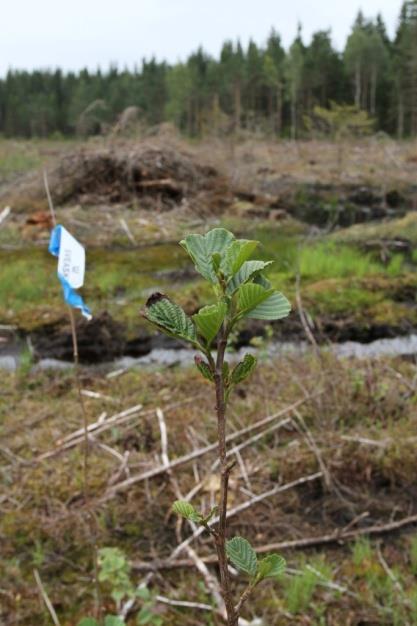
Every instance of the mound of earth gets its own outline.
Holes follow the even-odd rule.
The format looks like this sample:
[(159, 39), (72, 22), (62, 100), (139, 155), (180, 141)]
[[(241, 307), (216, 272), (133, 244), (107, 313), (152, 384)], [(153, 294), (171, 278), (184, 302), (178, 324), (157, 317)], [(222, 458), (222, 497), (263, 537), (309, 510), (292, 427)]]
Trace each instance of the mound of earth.
[[(180, 205), (188, 205), (198, 213), (220, 213), (231, 200), (226, 179), (214, 168), (196, 161), (190, 154), (170, 147), (162, 147), (158, 145), (140, 144), (133, 147), (122, 146), (109, 148), (83, 149), (63, 155), (55, 166), (51, 167), (48, 172), (48, 180), (54, 202), (58, 206), (80, 204), (85, 207), (103, 204), (125, 204), (151, 210), (162, 211), (170, 210)], [(9, 205), (18, 210), (48, 210), (43, 178), (40, 172), (28, 175), (20, 184), (0, 194), (0, 204)]]

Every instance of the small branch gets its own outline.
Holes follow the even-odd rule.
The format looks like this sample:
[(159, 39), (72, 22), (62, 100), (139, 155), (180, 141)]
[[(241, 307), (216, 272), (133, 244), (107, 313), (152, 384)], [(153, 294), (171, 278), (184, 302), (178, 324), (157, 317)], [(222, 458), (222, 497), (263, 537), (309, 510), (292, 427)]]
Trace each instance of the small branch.
[(35, 580), (42, 598), (50, 615), (53, 622), (55, 626), (60, 626), (60, 622), (53, 606), (47, 594), (40, 577), (38, 570), (34, 568), (33, 572)]
[[(305, 483), (310, 482), (322, 477), (321, 471), (313, 474), (302, 477), (284, 485), (275, 487), (274, 488), (238, 505), (227, 512), (227, 518), (234, 517), (243, 511), (264, 500), (279, 493), (281, 493)], [(203, 530), (200, 526), (195, 533), (182, 542), (184, 543), (177, 546), (170, 558), (174, 558), (196, 538), (202, 534)], [(210, 525), (217, 523), (220, 519), (216, 516), (210, 523)]]
[[(240, 455), (240, 451), (274, 431), (284, 427), (292, 422), (291, 418), (286, 418), (248, 439), (227, 451), (227, 457), (235, 455)], [(205, 479), (203, 479), (191, 489), (184, 499), (190, 502), (205, 485)], [(208, 473), (211, 474), (219, 467), (219, 460), (217, 459), (212, 463)]]
[(86, 389), (82, 389), (81, 392), (82, 395), (89, 398), (96, 399), (104, 400), (110, 402), (116, 403), (119, 401), (114, 398), (101, 393)]
[(203, 610), (212, 612), (216, 611), (211, 605), (195, 602), (176, 600), (172, 600), (163, 596), (158, 595), (154, 598), (159, 602), (172, 606), (175, 606)]
[(301, 279), (300, 278), (300, 271), (297, 267), (296, 278), (296, 300), (297, 308), (300, 320), (307, 338), (313, 347), (315, 351), (316, 355), (319, 355), (319, 350), (318, 345), (314, 336), (310, 328), (307, 317), (304, 310), (302, 302), (300, 286)]
[(329, 471), (323, 460), (321, 452), (311, 432), (302, 416), (299, 411), (295, 408), (294, 413), (298, 421), (298, 425), (293, 419), (293, 422), (296, 428), (305, 439), (308, 446), (316, 457), (319, 467), (323, 474), (324, 478), (325, 485), (328, 490), (331, 490), (333, 486), (333, 482)]
[(241, 596), (238, 602), (235, 607), (236, 614), (240, 614), (241, 609), (246, 601), (247, 601), (253, 591), (255, 587), (255, 585), (252, 581), (247, 587)]
[(120, 218), (120, 223), (122, 228), (126, 234), (129, 240), (133, 245), (137, 245), (137, 243), (125, 219), (124, 218)]
[(409, 516), (396, 521), (385, 524), (371, 526), (345, 532), (341, 531), (337, 531), (329, 534), (316, 537), (310, 537), (302, 539), (270, 544), (269, 544), (258, 549), (259, 552), (268, 552), (283, 549), (288, 549), (303, 548), (322, 544), (337, 543), (341, 545), (346, 541), (350, 541), (360, 536), (384, 534), (398, 530), (408, 525), (417, 524), (417, 514)]
[(377, 553), (379, 561), (385, 572), (392, 582), (394, 586), (401, 595), (404, 596), (404, 590), (402, 586), (397, 577), (396, 577), (384, 558), (381, 549), (380, 544), (377, 547)]
[(156, 410), (156, 413), (158, 420), (160, 430), (161, 442), (161, 454), (163, 465), (167, 468), (170, 464), (168, 453), (168, 442), (167, 429), (164, 417), (162, 410), (158, 407)]
[[(97, 434), (126, 421), (136, 416), (143, 408), (143, 404), (138, 404), (103, 420), (102, 416), (95, 422), (88, 425), (88, 432), (91, 433)], [(83, 429), (81, 428), (58, 440), (57, 445), (68, 443), (74, 440), (78, 440), (81, 435), (83, 435)]]
[(47, 198), (52, 222), (54, 227), (57, 225), (56, 217), (53, 203), (49, 187), (47, 173), (44, 169), (43, 174), (44, 186)]
[[(295, 409), (323, 392), (321, 391), (316, 394), (303, 398), (272, 415), (266, 417), (261, 420), (226, 437), (226, 444), (238, 438), (242, 437), (263, 426), (272, 422)], [(118, 493), (127, 489), (138, 482), (161, 475), (167, 471), (168, 467), (162, 466), (158, 467), (132, 477), (128, 480), (122, 482), (116, 485), (101, 498), (99, 502), (103, 502), (113, 497)], [(174, 460), (170, 462), (169, 469), (176, 468), (217, 449), (218, 443), (213, 443)], [(283, 425), (288, 424), (289, 420), (284, 420)]]
[[(381, 524), (349, 531), (336, 531), (325, 535), (309, 537), (305, 537), (300, 539), (283, 541), (278, 543), (268, 544), (254, 548), (257, 553), (261, 554), (271, 552), (278, 550), (289, 550), (302, 549), (327, 544), (336, 544), (343, 546), (345, 542), (355, 541), (358, 536), (374, 536), (386, 534), (397, 531), (405, 527), (412, 525), (417, 524), (417, 514), (416, 514), (391, 523)], [(156, 571), (166, 569), (172, 569), (184, 567), (192, 567), (193, 563), (189, 560), (174, 560), (172, 558), (151, 563), (133, 563), (134, 569), (138, 571)], [(201, 559), (207, 564), (214, 564), (218, 561), (215, 555)]]
[[(226, 608), (215, 577), (210, 572), (207, 567), (194, 550), (189, 545), (186, 549), (188, 555), (198, 570), (202, 575), (211, 594), (218, 608), (219, 613), (225, 620), (226, 616)], [(156, 411), (160, 430), (161, 442), (162, 461), (167, 468), (170, 465), (168, 453), (168, 433), (163, 411), (158, 407)], [(167, 471), (176, 496), (181, 501), (183, 498), (178, 482), (174, 476), (171, 469)], [(195, 532), (197, 527), (193, 522), (189, 521), (190, 528)], [(213, 534), (213, 529), (207, 526), (207, 531)]]
[(4, 222), (6, 221), (11, 212), (11, 208), (8, 206), (7, 205), (0, 213), (0, 225)]

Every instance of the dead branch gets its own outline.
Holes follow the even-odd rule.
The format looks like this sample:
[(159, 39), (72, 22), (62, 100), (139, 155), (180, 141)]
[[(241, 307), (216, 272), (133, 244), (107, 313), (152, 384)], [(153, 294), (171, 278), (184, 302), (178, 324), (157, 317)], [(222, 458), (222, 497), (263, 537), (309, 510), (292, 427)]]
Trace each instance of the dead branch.
[(6, 206), (0, 213), (0, 225), (5, 221), (10, 214), (11, 212), (11, 208), (8, 206)]
[[(286, 484), (274, 487), (274, 488), (256, 496), (250, 500), (246, 501), (227, 511), (227, 519), (236, 515), (262, 501), (277, 494), (288, 490), (305, 483), (310, 482), (322, 477), (322, 472), (318, 472), (313, 474), (302, 477)], [(174, 558), (205, 530), (203, 527), (199, 527), (194, 534), (189, 537), (176, 547), (170, 558)], [(219, 521), (218, 515), (210, 521), (210, 527)]]
[(55, 610), (48, 596), (44, 587), (37, 568), (33, 570), (35, 580), (42, 598), (48, 611), (55, 626), (60, 626), (59, 620)]
[[(218, 608), (219, 613), (225, 620), (226, 616), (226, 608), (220, 590), (217, 579), (213, 576), (204, 563), (191, 546), (188, 546), (186, 550), (188, 555), (194, 563), (197, 569), (202, 575), (206, 583), (207, 587), (211, 592), (213, 598)], [(158, 407), (156, 412), (160, 429), (162, 460), (165, 466), (169, 466), (168, 445), (168, 433), (163, 411)], [(174, 489), (177, 499), (183, 499), (183, 497), (178, 482), (174, 476), (172, 470), (168, 470), (169, 476)], [(197, 528), (194, 522), (188, 521), (193, 533)]]
[[(213, 443), (174, 460), (170, 462), (169, 466), (162, 465), (132, 477), (116, 485), (105, 493), (99, 502), (103, 502), (113, 497), (117, 494), (131, 487), (132, 485), (150, 478), (166, 473), (168, 469), (173, 469), (181, 466), (212, 451), (217, 450), (218, 443)], [(227, 443), (248, 434), (290, 412), (302, 405), (309, 399), (314, 398), (316, 394), (299, 400), (291, 405), (247, 427), (228, 435), (226, 438)], [(289, 420), (287, 419), (282, 422), (282, 426), (288, 424)]]
[[(277, 550), (291, 550), (302, 549), (327, 544), (336, 544), (343, 546), (345, 542), (349, 542), (354, 540), (361, 536), (374, 536), (387, 534), (417, 523), (417, 514), (390, 523), (371, 526), (349, 531), (337, 531), (324, 535), (304, 538), (295, 540), (291, 540), (260, 546), (254, 548), (256, 552), (261, 554), (271, 552)], [(132, 565), (135, 570), (143, 572), (194, 566), (193, 562), (187, 559), (175, 560), (169, 559), (163, 560), (158, 560), (151, 563), (137, 562), (133, 562)], [(217, 563), (217, 558), (215, 554), (201, 559), (207, 564), (213, 564)]]

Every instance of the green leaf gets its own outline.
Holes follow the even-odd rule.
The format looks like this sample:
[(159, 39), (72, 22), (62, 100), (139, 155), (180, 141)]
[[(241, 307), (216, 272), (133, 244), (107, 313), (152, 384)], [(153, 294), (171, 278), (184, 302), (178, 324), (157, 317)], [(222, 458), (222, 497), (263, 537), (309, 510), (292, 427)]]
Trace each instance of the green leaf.
[(177, 514), (187, 519), (196, 523), (200, 523), (203, 518), (188, 501), (176, 500), (172, 506), (172, 510)]
[(201, 357), (197, 355), (194, 359), (196, 366), (204, 378), (210, 381), (210, 382), (214, 382), (214, 375), (211, 370), (208, 363), (201, 358)]
[(285, 572), (286, 566), (286, 562), (284, 558), (277, 554), (272, 554), (262, 559), (259, 563), (257, 574), (257, 578), (259, 582), (266, 578), (274, 578), (280, 575)]
[(116, 603), (118, 605), (126, 595), (126, 590), (123, 588), (120, 588), (116, 587), (112, 589), (111, 594), (110, 594), (112, 598)]
[(87, 618), (82, 618), (80, 622), (79, 622), (77, 626), (99, 626), (97, 620), (94, 620), (96, 619), (89, 617), (85, 617)]
[(104, 626), (125, 626), (125, 623), (123, 619), (117, 616), (111, 615), (107, 615), (105, 618), (104, 622)]
[(279, 292), (273, 292), (270, 296), (253, 309), (248, 312), (245, 316), (246, 317), (254, 319), (267, 320), (278, 320), (287, 317), (291, 310), (291, 304), (285, 296)]
[[(266, 289), (270, 289), (272, 285), (271, 284), (271, 283), (264, 275), (260, 273), (256, 273), (254, 277), (253, 282), (262, 286)], [(273, 261), (269, 262), (272, 263), (272, 262)]]
[(238, 300), (239, 312), (246, 316), (250, 311), (254, 309), (274, 293), (272, 289), (268, 290), (265, 289), (260, 285), (252, 283), (248, 283), (240, 286), (238, 290)]
[(217, 275), (218, 270), (219, 271), (222, 258), (221, 254), (219, 253), (216, 253), (212, 254), (212, 263), (214, 271)]
[(225, 229), (221, 228), (217, 228), (210, 231), (205, 235), (193, 234), (187, 236), (180, 244), (187, 252), (194, 262), (196, 270), (205, 278), (213, 284), (219, 283), (215, 272), (214, 266), (219, 267), (219, 255), (222, 256), (228, 246), (234, 239), (234, 235)]
[(238, 290), (238, 296), (239, 312), (241, 317), (245, 317), (266, 320), (276, 320), (281, 319), (287, 316), (291, 310), (291, 306), (287, 298), (280, 293), (270, 289), (266, 289), (260, 285), (252, 283), (248, 283), (240, 286)]
[(248, 541), (241, 537), (238, 536), (226, 542), (226, 553), (231, 562), (240, 570), (252, 576), (256, 575), (257, 569), (257, 557), (254, 550)]
[(185, 313), (182, 308), (175, 304), (166, 295), (159, 293), (155, 293), (147, 301), (144, 314), (149, 321), (157, 326), (167, 334), (174, 337), (195, 343), (197, 340), (196, 330), (192, 321)]
[(141, 599), (145, 601), (149, 600), (151, 596), (151, 593), (147, 586), (140, 586), (136, 591), (136, 596)]
[(226, 276), (232, 276), (240, 269), (242, 265), (252, 254), (260, 242), (252, 240), (243, 240), (235, 240), (230, 244), (225, 252), (220, 268)]
[(227, 310), (227, 306), (223, 301), (216, 304), (203, 307), (198, 313), (193, 316), (193, 319), (197, 327), (200, 334), (206, 339), (208, 343), (211, 343), (218, 333), (226, 315)]
[(266, 262), (257, 260), (253, 260), (251, 261), (247, 261), (243, 264), (239, 270), (229, 281), (227, 285), (226, 292), (228, 295), (232, 295), (236, 291), (240, 285), (245, 283), (249, 280), (255, 275), (255, 281), (257, 278), (257, 274), (273, 263), (273, 261)]
[(237, 384), (243, 381), (252, 373), (256, 366), (257, 360), (254, 356), (250, 354), (245, 354), (243, 361), (239, 362), (233, 370), (230, 379), (233, 384)]
[(147, 624), (151, 623), (154, 617), (154, 615), (152, 611), (147, 607), (143, 607), (140, 611), (137, 616), (137, 624), (141, 626)]

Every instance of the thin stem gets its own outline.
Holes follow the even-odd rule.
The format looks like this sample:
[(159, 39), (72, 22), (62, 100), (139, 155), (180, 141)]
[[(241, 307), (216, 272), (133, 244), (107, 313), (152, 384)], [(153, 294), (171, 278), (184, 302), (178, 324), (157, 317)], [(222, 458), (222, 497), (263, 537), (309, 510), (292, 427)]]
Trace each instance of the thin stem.
[(256, 583), (255, 582), (251, 582), (246, 588), (242, 595), (241, 596), (235, 608), (236, 613), (239, 615), (242, 607), (249, 597), (253, 591), (256, 585)]
[(221, 588), (227, 612), (227, 620), (228, 626), (237, 626), (238, 622), (238, 615), (235, 609), (232, 596), (226, 551), (226, 529), (227, 507), (229, 474), (231, 470), (227, 460), (226, 435), (226, 409), (225, 392), (223, 376), (224, 357), (227, 344), (228, 330), (226, 326), (223, 326), (218, 343), (217, 356), (214, 373), (216, 396), (216, 407), (218, 430), (218, 446), (220, 465), (220, 477), (221, 485), (220, 490), (219, 523), (217, 533), (215, 540), (219, 563)]
[(90, 506), (89, 491), (89, 449), (88, 422), (87, 413), (82, 392), (82, 388), (79, 369), (79, 360), (78, 343), (74, 313), (72, 308), (68, 306), (73, 348), (73, 357), (75, 378), (79, 402), (81, 408), (83, 423), (84, 445), (83, 470), (83, 488), (84, 502), (90, 518), (92, 522), (90, 529), (92, 538), (93, 549), (92, 554), (93, 560), (94, 578), (96, 601), (96, 617), (101, 621), (101, 609), (102, 603), (101, 598), (101, 594), (98, 581), (98, 549), (95, 530), (96, 520)]
[[(89, 493), (88, 469), (89, 451), (88, 424), (87, 414), (82, 392), (79, 370), (79, 359), (77, 333), (73, 309), (68, 305), (68, 310), (70, 322), (73, 350), (73, 356), (75, 379), (79, 402), (81, 409), (83, 421), (84, 445), (83, 474), (83, 488), (84, 502), (92, 521), (91, 530), (93, 549), (92, 553), (93, 561), (96, 602), (96, 617), (101, 624), (101, 612), (102, 602), (100, 589), (98, 579), (98, 549), (95, 529), (98, 525), (90, 506)], [(49, 187), (47, 173), (45, 169), (43, 173), (45, 190), (53, 226), (57, 226), (56, 216), (53, 202)]]
[(89, 491), (88, 474), (89, 446), (88, 429), (88, 423), (86, 410), (82, 393), (81, 383), (79, 371), (79, 361), (78, 344), (75, 321), (74, 314), (72, 308), (68, 307), (70, 322), (73, 347), (73, 357), (75, 377), (76, 384), (79, 402), (82, 412), (83, 423), (84, 441), (83, 477), (83, 489), (85, 504), (89, 503), (88, 502)]

